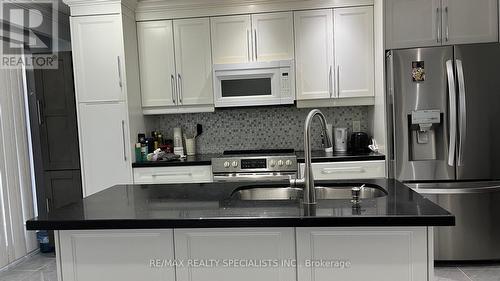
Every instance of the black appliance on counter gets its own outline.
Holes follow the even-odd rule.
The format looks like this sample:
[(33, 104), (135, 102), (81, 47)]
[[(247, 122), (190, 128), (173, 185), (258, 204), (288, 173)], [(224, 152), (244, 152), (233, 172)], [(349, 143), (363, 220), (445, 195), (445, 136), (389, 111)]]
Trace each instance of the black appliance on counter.
[(363, 132), (356, 132), (351, 134), (350, 139), (350, 151), (353, 153), (365, 153), (371, 150), (368, 147), (370, 143), (368, 134), (367, 134)]

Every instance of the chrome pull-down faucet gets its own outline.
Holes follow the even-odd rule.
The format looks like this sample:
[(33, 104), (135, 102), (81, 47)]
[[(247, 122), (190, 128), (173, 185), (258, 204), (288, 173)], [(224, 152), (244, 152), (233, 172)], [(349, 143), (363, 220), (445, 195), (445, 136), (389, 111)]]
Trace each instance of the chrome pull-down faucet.
[(316, 196), (314, 182), (314, 178), (312, 170), (311, 159), (311, 142), (310, 129), (313, 119), (317, 116), (320, 120), (324, 138), (325, 140), (325, 152), (333, 152), (333, 147), (331, 138), (327, 130), (327, 124), (326, 119), (323, 113), (317, 109), (313, 109), (308, 115), (305, 121), (304, 132), (304, 144), (305, 164), (304, 175), (301, 179), (293, 180), (292, 185), (298, 186), (302, 186), (304, 189), (304, 196), (303, 205), (312, 205), (316, 204)]

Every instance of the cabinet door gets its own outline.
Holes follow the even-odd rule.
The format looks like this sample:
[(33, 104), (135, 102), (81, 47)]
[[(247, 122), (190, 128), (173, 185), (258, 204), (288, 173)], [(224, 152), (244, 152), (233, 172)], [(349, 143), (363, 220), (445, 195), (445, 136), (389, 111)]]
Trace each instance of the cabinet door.
[(334, 33), (335, 55), (335, 62), (336, 66), (335, 70), (336, 78), (336, 95), (341, 98), (350, 97), (374, 96), (374, 53), (373, 49), (374, 45), (373, 11), (373, 7), (342, 8), (334, 10)]
[(472, 1), (468, 0), (443, 0), (443, 17), (444, 44), (462, 44), (473, 43), (498, 42), (498, 0), (476, 0)]
[(243, 15), (239, 16), (227, 16), (211, 18), (211, 29), (212, 51), (213, 59), (215, 64), (236, 63), (245, 63), (251, 61), (251, 24), (250, 15)]
[(200, 183), (213, 182), (212, 166), (178, 166), (174, 167), (133, 168), (134, 184), (162, 184), (185, 183)]
[(200, 18), (196, 19), (174, 20), (175, 56), (177, 75), (177, 81), (179, 101), (180, 105), (200, 105), (213, 104), (212, 66), (210, 43), (210, 26), (208, 18)]
[(83, 192), (85, 197), (110, 187), (117, 184), (130, 184), (132, 181), (132, 174), (130, 156), (130, 142), (128, 130), (126, 127), (127, 113), (126, 105), (123, 103), (112, 103), (108, 104), (79, 104), (79, 132), (81, 147), (81, 152), (83, 180)]
[[(388, 228), (296, 228), (297, 248), (298, 280), (305, 281), (328, 281), (332, 280), (355, 281), (365, 280), (376, 281), (428, 281), (427, 257), (428, 251), (426, 227), (400, 228), (386, 227)], [(339, 261), (331, 266), (307, 266), (306, 261)]]
[(122, 28), (120, 15), (105, 15), (103, 16), (93, 16), (71, 17), (71, 22), (72, 44), (74, 63), (76, 93), (78, 102), (115, 101), (121, 101), (125, 100), (123, 88), (125, 82)]
[(142, 107), (172, 106), (176, 105), (177, 101), (175, 86), (175, 76), (174, 43), (173, 39), (172, 20), (165, 21), (137, 22), (138, 42), (140, 69), (140, 76), (142, 100)]
[(293, 16), (292, 12), (285, 12), (281, 13), (257, 14), (252, 15), (253, 39), (254, 55), (254, 59), (258, 61), (288, 60), (294, 58), (293, 33)]
[(326, 9), (324, 10), (301, 11), (294, 13), (295, 33), (296, 67), (296, 72), (297, 100), (302, 100), (328, 98), (332, 97), (333, 85), (333, 27), (332, 10)]
[(386, 10), (386, 49), (406, 48), (430, 46), (437, 46), (441, 45), (441, 37), (442, 33), (441, 26), (441, 0), (385, 0)]
[[(173, 240), (173, 230), (97, 230), (87, 231), (77, 230), (75, 231), (59, 231), (59, 250), (58, 254), (61, 264), (61, 280), (68, 281), (93, 281), (97, 280), (116, 281), (136, 281), (140, 280), (157, 281), (175, 281), (175, 270), (173, 266), (168, 266), (168, 261), (174, 261)], [(154, 263), (157, 258), (160, 263)]]
[(269, 281), (291, 281), (296, 280), (296, 271), (294, 266), (275, 266), (271, 265), (259, 267), (229, 264), (234, 261), (279, 261), (277, 262), (295, 260), (294, 228), (274, 228), (240, 229), (174, 229), (176, 260), (185, 260), (189, 259), (200, 260), (217, 260), (221, 262), (215, 267), (191, 267), (187, 265), (177, 268), (177, 281), (233, 280), (246, 281), (264, 280)]
[(44, 174), (46, 193), (47, 205), (51, 211), (52, 210), (59, 208), (78, 201), (82, 198), (82, 192), (81, 177), (80, 170), (65, 170), (63, 171), (46, 171)]

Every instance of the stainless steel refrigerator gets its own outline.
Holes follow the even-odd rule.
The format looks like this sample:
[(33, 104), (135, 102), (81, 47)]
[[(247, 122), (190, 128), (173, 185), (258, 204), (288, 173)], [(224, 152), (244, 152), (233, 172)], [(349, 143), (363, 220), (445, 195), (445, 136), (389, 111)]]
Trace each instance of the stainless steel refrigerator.
[(387, 92), (391, 169), (393, 177), (404, 182), (425, 196), (453, 213), (456, 217), (456, 227), (439, 227), (435, 229), (435, 260), (451, 261), (484, 260), (500, 260), (500, 43), (396, 50), (392, 50), (387, 53)]

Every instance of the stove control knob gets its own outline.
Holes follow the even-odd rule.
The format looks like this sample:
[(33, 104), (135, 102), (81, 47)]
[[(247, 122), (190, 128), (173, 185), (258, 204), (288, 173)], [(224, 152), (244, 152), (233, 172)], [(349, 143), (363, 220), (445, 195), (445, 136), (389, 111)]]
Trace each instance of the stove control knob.
[(286, 160), (285, 163), (286, 166), (291, 166), (292, 165), (292, 161), (290, 160)]
[(283, 160), (280, 160), (277, 162), (278, 166), (283, 166), (284, 164)]
[(232, 167), (236, 168), (237, 166), (238, 168), (238, 162), (237, 161), (233, 161), (232, 163)]
[(270, 160), (270, 167), (275, 167), (276, 165), (276, 161), (274, 160)]
[(225, 161), (223, 165), (224, 165), (225, 168), (229, 168), (230, 166), (230, 162), (229, 161)]

